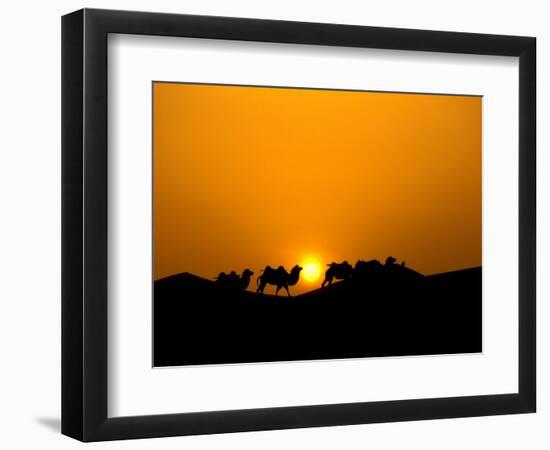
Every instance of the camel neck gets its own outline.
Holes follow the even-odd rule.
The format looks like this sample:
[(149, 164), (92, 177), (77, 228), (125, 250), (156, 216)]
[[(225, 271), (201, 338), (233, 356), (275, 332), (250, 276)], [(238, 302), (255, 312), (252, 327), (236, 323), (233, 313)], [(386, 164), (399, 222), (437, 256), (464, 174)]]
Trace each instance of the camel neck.
[(288, 281), (289, 285), (293, 285), (297, 283), (299, 278), (299, 272), (295, 270), (292, 270), (289, 277)]

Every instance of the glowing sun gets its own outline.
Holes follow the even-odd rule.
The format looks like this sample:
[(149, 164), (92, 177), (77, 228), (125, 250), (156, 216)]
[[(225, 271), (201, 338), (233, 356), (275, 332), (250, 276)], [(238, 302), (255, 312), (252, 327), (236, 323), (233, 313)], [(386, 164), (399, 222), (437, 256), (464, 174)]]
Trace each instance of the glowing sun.
[(305, 261), (301, 264), (303, 268), (302, 274), (305, 281), (310, 282), (314, 282), (318, 280), (321, 274), (321, 267), (319, 262), (315, 260), (309, 260)]

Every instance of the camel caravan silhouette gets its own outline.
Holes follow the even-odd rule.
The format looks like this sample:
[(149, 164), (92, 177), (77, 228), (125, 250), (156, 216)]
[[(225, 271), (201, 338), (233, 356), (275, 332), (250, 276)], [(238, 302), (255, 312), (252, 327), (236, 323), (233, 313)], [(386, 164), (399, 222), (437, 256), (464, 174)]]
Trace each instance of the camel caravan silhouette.
[(216, 284), (220, 287), (227, 289), (236, 290), (246, 290), (250, 283), (250, 279), (254, 273), (249, 268), (245, 269), (240, 277), (235, 271), (232, 271), (228, 274), (222, 272), (215, 278)]
[(327, 264), (328, 268), (325, 273), (325, 277), (322, 283), (321, 288), (332, 285), (333, 280), (367, 280), (377, 276), (382, 278), (393, 273), (398, 274), (402, 277), (405, 276), (410, 278), (420, 276), (419, 272), (405, 268), (405, 263), (403, 260), (400, 264), (396, 264), (397, 260), (392, 255), (386, 258), (384, 265), (376, 259), (366, 261), (362, 260), (358, 260), (354, 267), (346, 261), (339, 263), (334, 262)]
[[(405, 267), (405, 262), (396, 265), (397, 260), (393, 256), (389, 256), (383, 265), (380, 261), (375, 259), (367, 261), (358, 260), (353, 267), (347, 260), (340, 263), (334, 262), (328, 263), (323, 282), (322, 281), (321, 288), (330, 287), (335, 279), (345, 281), (352, 279), (358, 279), (371, 278), (374, 274), (383, 275), (398, 271), (419, 274)], [(289, 273), (282, 265), (275, 269), (268, 265), (261, 271), (261, 275), (257, 279), (257, 286), (256, 293), (263, 294), (267, 284), (276, 286), (276, 297), (281, 288), (285, 289), (289, 297), (291, 297), (289, 287), (298, 284), (300, 277), (300, 273), (303, 269), (300, 265), (295, 265)], [(214, 279), (217, 286), (226, 289), (237, 291), (244, 291), (249, 287), (251, 278), (254, 274), (251, 269), (246, 268), (240, 276), (233, 270), (228, 274), (224, 272), (219, 273)]]
[[(287, 293), (290, 298), (289, 286), (294, 286), (299, 282), (300, 273), (303, 268), (296, 264), (291, 270), (289, 274), (282, 265), (275, 269), (268, 265), (261, 271), (262, 273), (257, 280), (257, 292), (262, 295), (267, 284), (276, 286), (276, 291), (275, 295), (278, 295), (279, 290), (284, 287)], [(247, 268), (242, 273), (240, 277), (234, 270), (228, 274), (224, 272), (220, 272), (214, 279), (217, 286), (226, 290), (241, 291), (245, 291), (249, 286), (251, 278), (254, 272)]]

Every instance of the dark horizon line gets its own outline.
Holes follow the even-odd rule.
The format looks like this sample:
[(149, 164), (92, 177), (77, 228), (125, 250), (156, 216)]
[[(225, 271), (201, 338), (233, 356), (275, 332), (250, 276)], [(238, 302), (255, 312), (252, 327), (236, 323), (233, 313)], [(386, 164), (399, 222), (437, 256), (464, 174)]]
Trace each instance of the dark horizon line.
[[(159, 282), (163, 280), (181, 275), (191, 275), (195, 277), (203, 279), (207, 281), (214, 281), (215, 277), (208, 278), (200, 275), (197, 275), (191, 272), (187, 271), (183, 271), (170, 275), (160, 278), (156, 279), (155, 280), (153, 276), (153, 283)], [(419, 274), (425, 277), (428, 277), (448, 274), (462, 271), (478, 269), (482, 269), (482, 265), (478, 266), (471, 266), (458, 269), (435, 273), (425, 274), (415, 271)], [(409, 269), (414, 270), (407, 266), (404, 266)]]

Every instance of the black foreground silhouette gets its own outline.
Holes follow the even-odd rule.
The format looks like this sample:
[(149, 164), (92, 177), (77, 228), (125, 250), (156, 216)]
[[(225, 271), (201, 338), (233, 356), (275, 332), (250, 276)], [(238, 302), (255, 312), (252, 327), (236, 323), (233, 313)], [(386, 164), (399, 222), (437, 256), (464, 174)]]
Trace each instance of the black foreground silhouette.
[(212, 281), (187, 273), (168, 277), (154, 282), (154, 366), (167, 366), (369, 357), (469, 353), (482, 352), (482, 269), (476, 268), (425, 276), (388, 258), (384, 265), (376, 261), (358, 261), (352, 271), (335, 266), (323, 287), (294, 297), (259, 294), (241, 289), (228, 289), (224, 282)]

